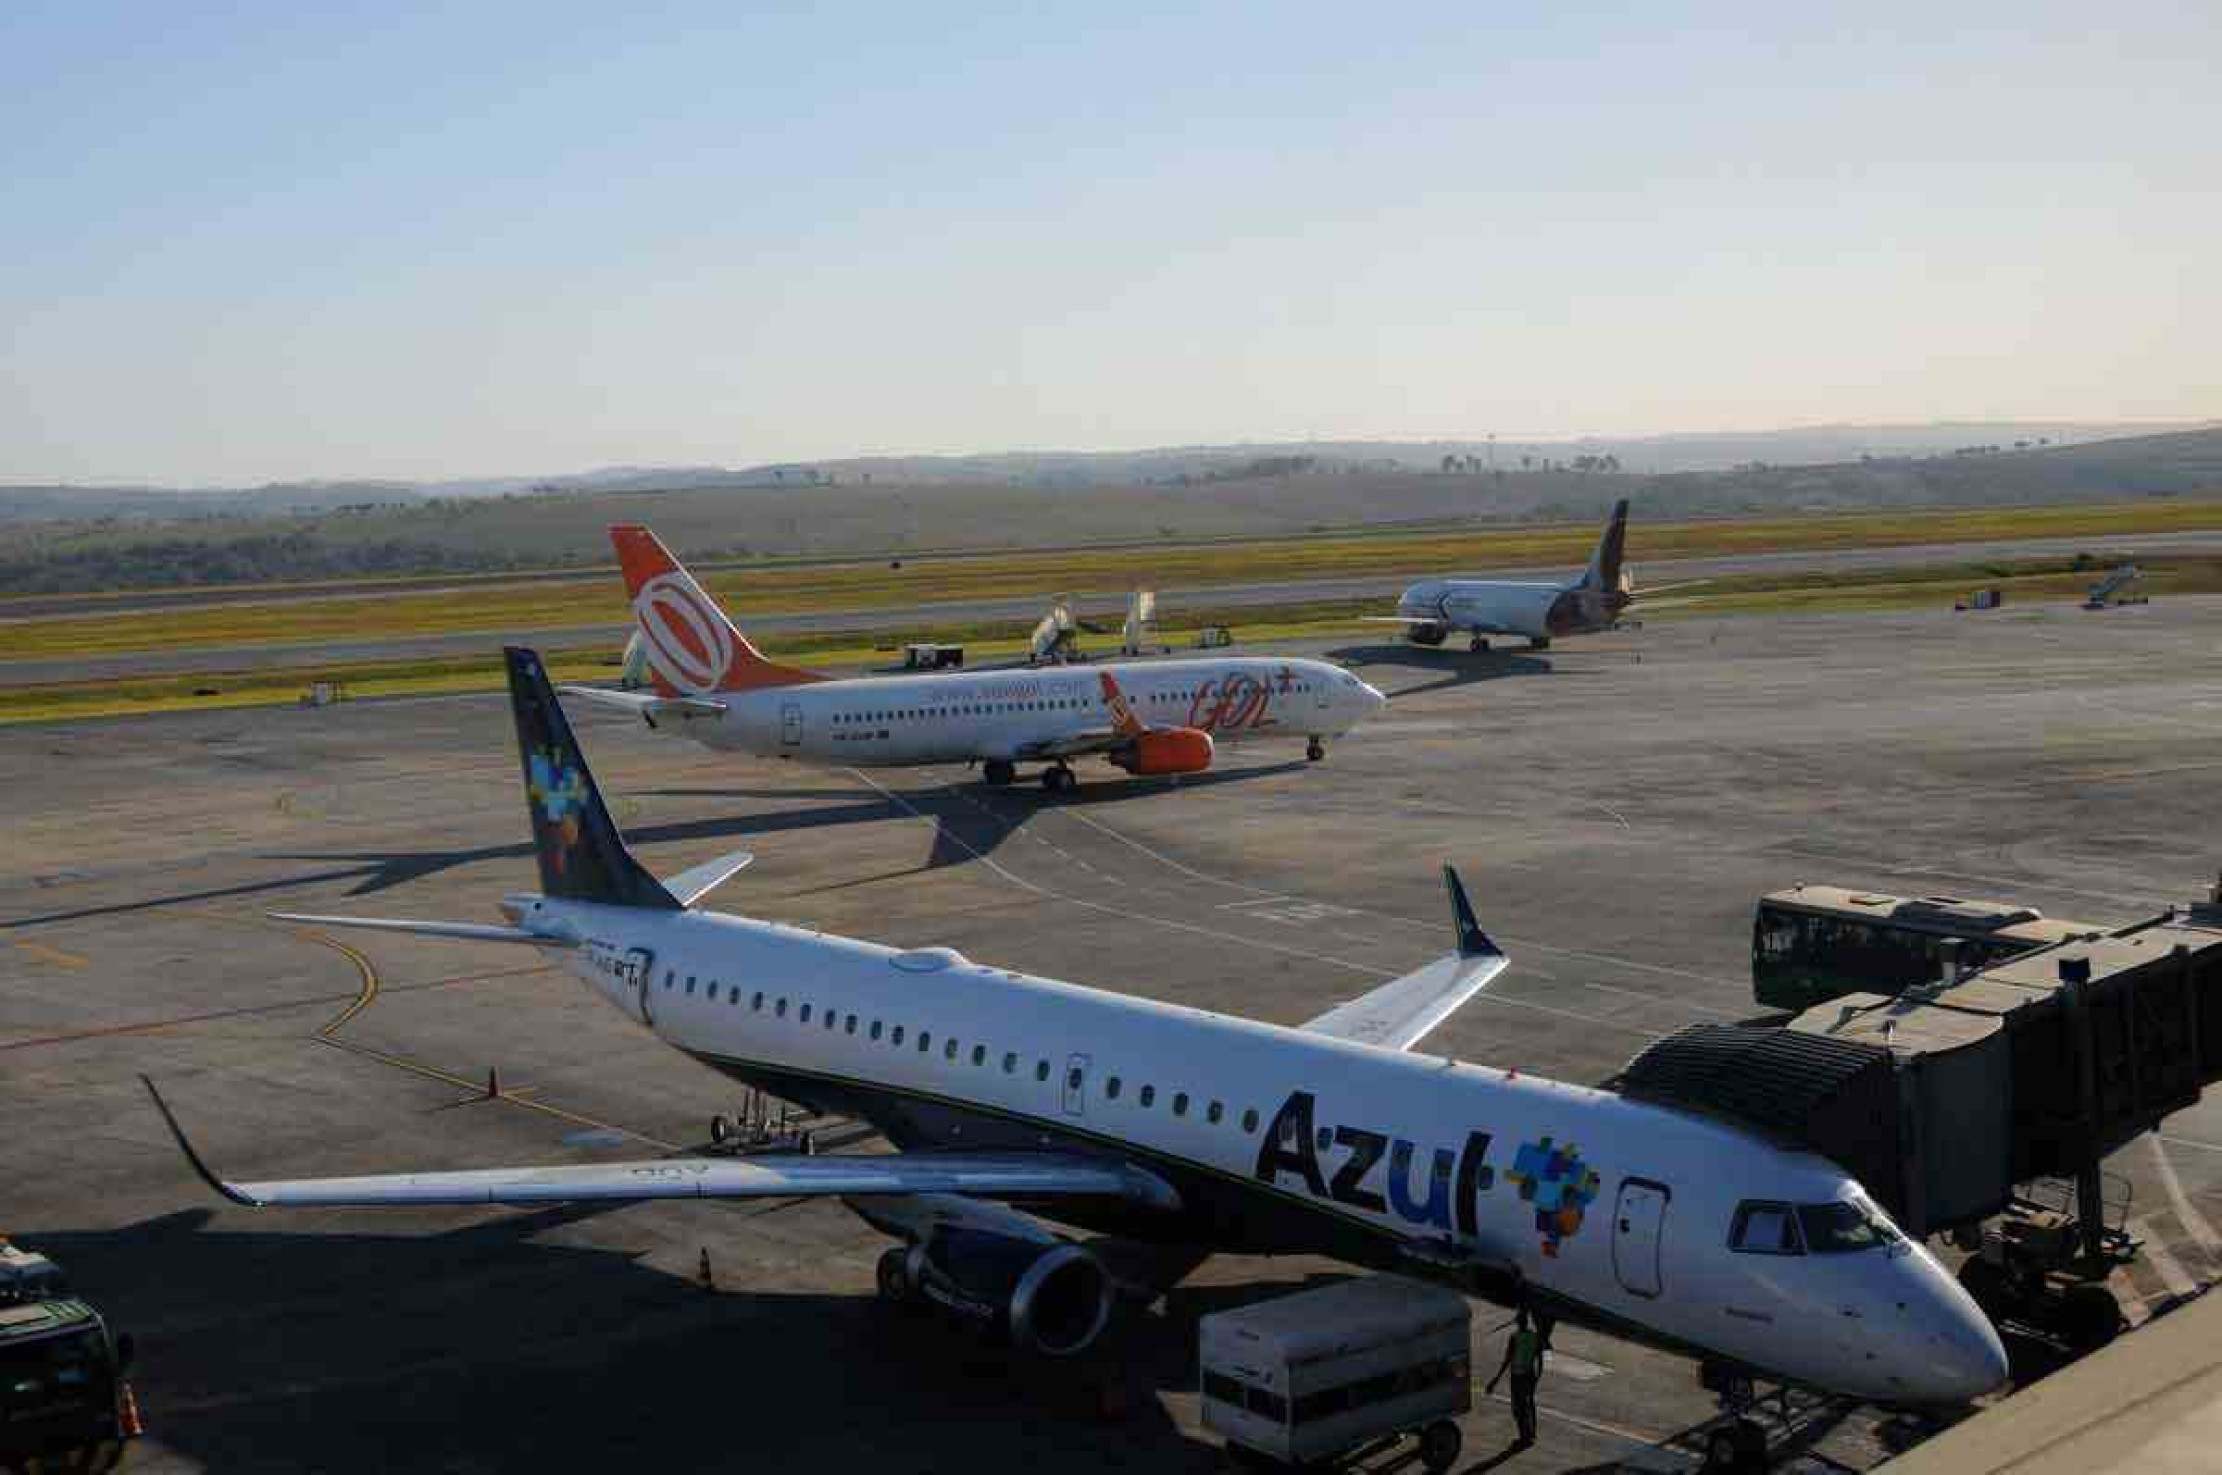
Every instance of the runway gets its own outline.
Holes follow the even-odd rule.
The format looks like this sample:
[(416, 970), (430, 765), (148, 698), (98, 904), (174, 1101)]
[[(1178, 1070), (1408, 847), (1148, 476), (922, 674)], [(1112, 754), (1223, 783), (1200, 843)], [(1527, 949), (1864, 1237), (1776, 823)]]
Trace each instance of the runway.
[[(1327, 1261), (1218, 1258), (1129, 1332), (1133, 1413), (1108, 1428), (1069, 1386), (939, 1326), (884, 1317), (870, 1297), (879, 1238), (837, 1204), (663, 1204), (574, 1210), (255, 1213), (214, 1202), (179, 1159), (135, 1079), (155, 1075), (219, 1170), (244, 1177), (562, 1161), (700, 1147), (730, 1088), (517, 949), (385, 936), (332, 939), (262, 918), (271, 907), (493, 919), (496, 899), (533, 882), (505, 703), (476, 697), (0, 729), (0, 763), (20, 776), (0, 871), (0, 1116), (9, 1122), (7, 1232), (54, 1255), (142, 1346), (143, 1470), (529, 1468), (607, 1460), (691, 1470), (755, 1459), (788, 1467), (1218, 1469), (1219, 1449), (1198, 1431), (1187, 1332), (1197, 1312), (1339, 1271)], [(1684, 623), (1484, 658), (1369, 641), (1329, 648), (1393, 696), (1386, 712), (1312, 766), (1297, 748), (1226, 749), (1222, 768), (1186, 781), (1138, 781), (1090, 764), (1074, 797), (981, 787), (959, 771), (814, 771), (713, 755), (613, 718), (574, 714), (595, 769), (644, 861), (664, 873), (744, 845), (759, 855), (716, 905), (1209, 1008), (1295, 1023), (1445, 950), (1450, 935), (1436, 867), (1455, 860), (1512, 967), (1427, 1044), (1434, 1053), (1592, 1082), (1682, 1023), (1748, 1017), (1750, 908), (1760, 893), (1798, 880), (2018, 898), (2060, 915), (2119, 923), (2205, 890), (2222, 812), (2222, 670), (2211, 638), (2222, 600), (2186, 597), (2092, 617), (2070, 607)], [(1570, 1329), (1545, 1388), (1545, 1438), (1500, 1469), (1694, 1468), (1688, 1435), (1714, 1411), (1685, 1362)], [(2222, 1272), (2222, 1109), (2209, 1101), (2117, 1157), (2158, 1254), (2117, 1286), (2134, 1322)], [(1919, 1431), (1874, 1409), (1807, 1409), (1789, 1468), (1868, 1469)], [(1471, 1461), (1505, 1445), (1510, 1417), (1485, 1399), (1465, 1425)]]

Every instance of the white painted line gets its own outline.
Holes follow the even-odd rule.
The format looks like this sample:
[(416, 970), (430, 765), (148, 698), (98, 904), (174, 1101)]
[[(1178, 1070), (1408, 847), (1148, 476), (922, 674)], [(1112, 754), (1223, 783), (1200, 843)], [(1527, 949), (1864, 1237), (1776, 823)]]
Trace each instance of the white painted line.
[(2196, 1294), (2199, 1288), (2197, 1282), (2166, 1247), (2160, 1234), (2148, 1220), (2136, 1219), (2129, 1222), (2130, 1233), (2144, 1242), (2140, 1252), (2143, 1259), (2163, 1284), (2171, 1296), (2179, 1299)]
[(2163, 1185), (2176, 1215), (2196, 1243), (2210, 1254), (2222, 1255), (2222, 1237), (2195, 1207), (2167, 1156), (2166, 1150), (2156, 1136), (2148, 1134), (2147, 1141)]
[(2187, 1147), (2212, 1152), (2222, 1152), (2222, 1145), (2203, 1141), (2156, 1133), (2158, 1140), (2168, 1145)]

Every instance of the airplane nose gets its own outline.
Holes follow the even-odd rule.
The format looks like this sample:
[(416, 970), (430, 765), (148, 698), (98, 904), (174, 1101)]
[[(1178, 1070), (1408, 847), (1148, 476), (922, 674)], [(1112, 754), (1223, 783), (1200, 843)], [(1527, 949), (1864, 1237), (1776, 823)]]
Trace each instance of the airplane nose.
[(1962, 1400), (1969, 1400), (2001, 1387), (2010, 1377), (2010, 1364), (2001, 1339), (1989, 1319), (1978, 1314), (1971, 1323), (1963, 1323), (1955, 1337), (1951, 1361), (1956, 1380), (1961, 1386), (1955, 1396)]
[(1361, 680), (1359, 685), (1369, 711), (1378, 711), (1387, 701), (1386, 695), (1370, 684)]

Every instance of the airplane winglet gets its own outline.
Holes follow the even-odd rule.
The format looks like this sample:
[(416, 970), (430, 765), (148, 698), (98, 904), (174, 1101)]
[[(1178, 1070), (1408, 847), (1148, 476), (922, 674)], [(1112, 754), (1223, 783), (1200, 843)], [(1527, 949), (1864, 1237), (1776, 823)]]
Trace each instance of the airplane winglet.
[(206, 1185), (226, 1200), (247, 1207), (265, 1207), (262, 1201), (249, 1196), (215, 1175), (198, 1153), (150, 1077), (142, 1073), (139, 1078), (147, 1090), (187, 1162)]
[(1459, 955), (1468, 957), (1504, 956), (1503, 951), (1480, 926), (1462, 881), (1454, 867), (1445, 862), (1442, 869), (1453, 912)]

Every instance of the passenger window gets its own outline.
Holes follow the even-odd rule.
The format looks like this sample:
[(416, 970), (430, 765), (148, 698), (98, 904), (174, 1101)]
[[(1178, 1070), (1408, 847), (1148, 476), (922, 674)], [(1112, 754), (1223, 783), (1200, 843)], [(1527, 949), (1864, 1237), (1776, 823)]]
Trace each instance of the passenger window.
[(785, 1017), (788, 1007), (788, 1001), (784, 996), (777, 1000), (775, 1007), (775, 1015), (781, 1018)]
[(918, 1035), (917, 1049), (922, 1053), (929, 1051), (931, 1044), (931, 1036), (930, 1031), (922, 1031)]
[(857, 1032), (858, 1017), (852, 1013), (846, 1016), (844, 1033), (852, 1036)]
[(1258, 1123), (1258, 1113), (1254, 1108), (1245, 1110), (1242, 1120), (1242, 1130), (1247, 1134), (1255, 1131)]
[(1139, 1104), (1145, 1108), (1149, 1107), (1153, 1104), (1155, 1096), (1154, 1085), (1145, 1085), (1141, 1088), (1139, 1100)]
[(753, 1011), (761, 1012), (765, 999), (765, 995), (761, 990), (754, 994), (751, 1005)]
[(1217, 1124), (1222, 1120), (1223, 1112), (1222, 1103), (1217, 1100), (1212, 1100), (1207, 1107), (1206, 1115), (1208, 1124)]
[(1003, 1071), (1007, 1074), (1014, 1073), (1018, 1057), (1016, 1052), (1007, 1052), (1003, 1059)]
[(823, 1011), (824, 1027), (829, 1031), (833, 1030), (838, 1022), (838, 1012), (829, 1008)]
[(696, 986), (696, 976), (690, 974), (686, 981), (685, 988), (685, 992), (691, 995), (695, 992)]
[(881, 1021), (875, 1019), (870, 1023), (869, 1034), (870, 1041), (878, 1041), (882, 1036), (883, 1025)]
[(1122, 1083), (1121, 1078), (1117, 1076), (1109, 1076), (1106, 1083), (1106, 1099), (1115, 1100), (1120, 1096)]
[(1035, 1075), (1036, 1082), (1047, 1082), (1050, 1067), (1047, 1059), (1038, 1060)]
[(984, 1045), (975, 1044), (972, 1055), (972, 1064), (976, 1067), (983, 1065), (987, 1053)]
[(944, 1054), (945, 1060), (953, 1062), (957, 1057), (959, 1045), (955, 1037), (950, 1037), (945, 1043)]
[(674, 970), (667, 969), (663, 984), (666, 989), (670, 989), (673, 985), (674, 981)]
[(1188, 1110), (1189, 1098), (1186, 1093), (1176, 1093), (1172, 1105), (1172, 1111), (1175, 1116), (1185, 1116)]
[(893, 1027), (890, 1038), (892, 1046), (900, 1046), (903, 1042), (905, 1030), (903, 1026), (898, 1025)]
[(800, 1006), (799, 1015), (799, 1022), (806, 1024), (810, 1021), (812, 1014), (812, 1007), (809, 1003), (805, 1003)]
[(1731, 1247), (1739, 1252), (1784, 1255), (1798, 1255), (1803, 1253), (1794, 1216), (1790, 1206), (1780, 1203), (1748, 1202), (1738, 1207), (1731, 1232)]
[(1074, 1067), (1069, 1070), (1067, 1078), (1067, 1085), (1069, 1089), (1078, 1090), (1083, 1085), (1084, 1073), (1080, 1067)]

